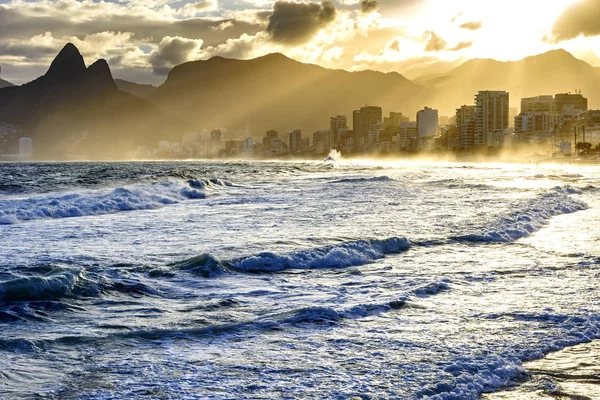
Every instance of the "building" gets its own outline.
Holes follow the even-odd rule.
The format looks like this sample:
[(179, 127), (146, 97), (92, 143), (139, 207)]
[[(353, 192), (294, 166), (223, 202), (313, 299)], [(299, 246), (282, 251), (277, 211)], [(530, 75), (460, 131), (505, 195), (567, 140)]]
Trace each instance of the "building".
[(314, 152), (318, 154), (326, 154), (330, 151), (329, 144), (328, 146), (330, 133), (329, 131), (318, 131), (313, 134), (313, 142)]
[(589, 143), (596, 147), (600, 142), (600, 110), (589, 110), (581, 115), (580, 114), (579, 122), (581, 135), (580, 138), (581, 142), (585, 143)]
[(417, 127), (418, 135), (419, 139), (429, 138), (434, 137), (438, 135), (439, 125), (438, 110), (433, 109), (426, 107), (417, 113)]
[(366, 106), (353, 112), (353, 123), (354, 139), (353, 144), (355, 152), (362, 152), (364, 149), (368, 134), (371, 129), (377, 122), (381, 122), (383, 120), (382, 115), (382, 108), (375, 106)]
[(31, 138), (24, 137), (19, 139), (19, 156), (23, 158), (30, 158), (33, 154), (33, 142)]
[(408, 122), (410, 121), (409, 117), (404, 116), (401, 112), (390, 112), (390, 116), (384, 118), (384, 127), (386, 128), (393, 127), (397, 127), (402, 123)]
[(270, 131), (267, 131), (265, 136), (263, 139), (263, 146), (265, 149), (269, 149), (273, 147), (273, 139), (277, 139), (278, 137), (278, 131), (272, 130), (268, 130)]
[(405, 151), (416, 151), (417, 149), (418, 138), (417, 123), (416, 121), (412, 121), (408, 122), (400, 123), (399, 129), (399, 133), (392, 138), (392, 151), (396, 152)]
[(561, 94), (556, 94), (554, 98), (554, 108), (553, 112), (561, 114), (567, 110), (564, 109), (569, 107), (567, 106), (572, 106), (572, 109), (577, 110), (584, 112), (588, 110), (588, 100), (579, 93), (575, 94), (567, 93)]
[(484, 147), (499, 147), (501, 143), (500, 138), (503, 133), (509, 128), (509, 93), (505, 91), (480, 91), (475, 97), (473, 148)]
[(222, 130), (218, 129), (216, 129), (211, 131), (210, 138), (210, 151), (211, 155), (217, 154), (222, 147)]
[(341, 143), (341, 134), (348, 130), (347, 121), (347, 116), (338, 116), (330, 118), (330, 142), (328, 145), (334, 148), (339, 146)]
[(461, 150), (469, 150), (474, 148), (474, 122), (475, 106), (470, 106), (464, 105), (456, 110), (455, 121), (456, 119), (456, 135), (457, 147)]
[(381, 134), (384, 129), (384, 123), (381, 121), (373, 125), (369, 131), (367, 135), (366, 141), (365, 150), (369, 152), (375, 152), (377, 153), (381, 151)]
[(521, 108), (520, 113), (555, 113), (555, 103), (554, 96), (550, 95), (541, 95), (536, 97), (522, 98), (521, 101)]
[(517, 137), (518, 143), (541, 143), (547, 140), (557, 128), (559, 128), (561, 121), (561, 115), (547, 112), (525, 112), (527, 113), (522, 113), (515, 117), (515, 133)]
[(248, 137), (243, 141), (242, 148), (242, 152), (249, 156), (253, 155), (254, 151), (254, 142), (252, 137)]
[(300, 153), (302, 137), (302, 131), (300, 130), (295, 130), (292, 132), (290, 132), (289, 137), (289, 145), (290, 153), (292, 154), (296, 154)]

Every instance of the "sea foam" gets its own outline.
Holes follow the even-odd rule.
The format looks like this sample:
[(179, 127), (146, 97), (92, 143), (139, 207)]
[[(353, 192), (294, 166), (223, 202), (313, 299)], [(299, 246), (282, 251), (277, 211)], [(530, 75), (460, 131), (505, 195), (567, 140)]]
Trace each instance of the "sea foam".
[(455, 236), (450, 239), (462, 241), (479, 242), (510, 242), (530, 235), (545, 226), (551, 218), (558, 215), (577, 212), (588, 208), (587, 204), (570, 196), (576, 194), (581, 194), (580, 190), (567, 186), (555, 188), (535, 197), (522, 201), (513, 207), (513, 211), (500, 219), (492, 221), (482, 228), (480, 232)]
[(88, 190), (74, 193), (52, 194), (22, 199), (10, 199), (0, 200), (0, 224), (12, 224), (31, 220), (55, 218), (65, 218), (101, 215), (125, 211), (155, 209), (189, 200), (204, 199), (210, 190), (218, 187), (231, 186), (230, 182), (214, 179), (206, 180), (196, 179), (185, 182), (179, 181), (163, 181), (130, 185), (109, 190)]

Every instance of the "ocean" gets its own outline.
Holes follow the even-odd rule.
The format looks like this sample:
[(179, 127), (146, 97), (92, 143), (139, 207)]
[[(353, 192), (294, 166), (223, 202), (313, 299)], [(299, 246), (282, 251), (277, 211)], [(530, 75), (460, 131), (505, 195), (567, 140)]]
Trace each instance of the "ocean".
[(563, 349), (600, 339), (600, 166), (353, 161), (343, 160), (326, 162), (293, 161), (3, 163), (0, 168), (0, 399), (349, 399), (478, 399), (483, 395), (530, 382), (524, 363)]

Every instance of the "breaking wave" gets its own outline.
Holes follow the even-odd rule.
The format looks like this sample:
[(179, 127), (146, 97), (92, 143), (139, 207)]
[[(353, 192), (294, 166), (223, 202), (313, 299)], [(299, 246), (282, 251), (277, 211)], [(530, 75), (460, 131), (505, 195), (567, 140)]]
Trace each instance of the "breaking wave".
[(580, 190), (567, 186), (565, 187), (558, 187), (536, 197), (522, 201), (514, 207), (515, 211), (501, 219), (491, 222), (483, 228), (481, 233), (474, 233), (452, 237), (453, 240), (475, 242), (510, 242), (528, 236), (537, 231), (546, 225), (550, 218), (558, 215), (577, 212), (589, 208), (585, 203), (569, 196), (573, 194), (581, 194)]
[(65, 271), (60, 273), (44, 276), (27, 277), (19, 278), (3, 282), (0, 282), (0, 302), (30, 301), (59, 299), (70, 294), (78, 281), (80, 276), (80, 272), (69, 271)]
[(264, 252), (256, 255), (239, 258), (227, 261), (222, 261), (209, 254), (205, 254), (169, 265), (173, 268), (187, 271), (207, 278), (218, 276), (224, 273), (232, 271), (251, 273), (273, 273), (293, 269), (336, 269), (364, 265), (383, 258), (389, 254), (397, 254), (408, 250), (411, 245), (409, 240), (405, 238), (390, 238), (384, 239), (361, 240), (322, 247), (297, 251), (281, 255), (269, 252)]
[(92, 190), (57, 195), (53, 194), (22, 199), (8, 199), (0, 200), (0, 224), (14, 224), (25, 221), (41, 219), (58, 218), (65, 218), (101, 215), (125, 211), (157, 209), (167, 205), (179, 203), (186, 200), (203, 199), (207, 196), (209, 190), (219, 187), (232, 186), (230, 182), (214, 179), (194, 179), (186, 182), (176, 181), (166, 181), (129, 185), (108, 191)]
[(390, 182), (394, 181), (394, 179), (388, 176), (377, 176), (379, 177), (361, 178), (345, 178), (336, 180), (331, 182), (331, 183), (335, 184), (344, 183), (357, 183), (378, 182)]

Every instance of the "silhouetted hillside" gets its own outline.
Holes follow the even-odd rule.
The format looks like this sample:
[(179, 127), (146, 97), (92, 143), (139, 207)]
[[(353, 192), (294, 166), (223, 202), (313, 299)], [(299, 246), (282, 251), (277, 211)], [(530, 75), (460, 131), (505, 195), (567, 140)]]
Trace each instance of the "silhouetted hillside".
[(411, 114), (423, 106), (424, 90), (421, 86), (414, 84), (398, 73), (387, 74), (373, 71), (355, 72), (328, 69), (295, 61), (280, 54), (273, 54), (251, 60), (237, 60), (215, 57), (206, 61), (187, 62), (172, 69), (167, 80), (150, 99), (156, 104), (168, 111), (191, 120), (198, 125), (205, 127), (240, 127), (247, 123), (251, 124), (254, 131), (259, 132), (268, 129), (278, 129), (285, 133), (294, 128), (300, 128), (311, 135), (316, 129), (328, 129), (329, 117), (340, 114), (347, 115), (351, 124), (352, 111), (366, 104), (381, 105), (387, 111), (400, 111)]
[(146, 84), (140, 84), (120, 79), (115, 79), (114, 81), (118, 88), (120, 90), (138, 97), (144, 99), (148, 98), (153, 95), (157, 91), (157, 87), (152, 85)]
[(56, 57), (45, 75), (25, 85), (0, 89), (0, 121), (16, 124), (23, 127), (24, 134), (33, 137), (36, 156), (45, 157), (63, 157), (74, 155), (101, 158), (123, 157), (126, 152), (135, 149), (139, 143), (155, 146), (160, 139), (169, 139), (171, 134), (180, 139), (182, 131), (181, 124), (166, 115), (151, 104), (134, 96), (119, 90), (114, 82), (108, 65), (105, 60), (98, 60), (86, 69), (83, 58), (76, 47), (68, 43)]
[(600, 76), (597, 69), (585, 62), (574, 57), (569, 53), (563, 50), (555, 50), (540, 55), (528, 57), (522, 60), (513, 62), (501, 62), (489, 59), (475, 59), (468, 61), (446, 74), (419, 78), (414, 80), (431, 90), (431, 105), (439, 108), (443, 113), (452, 114), (454, 109), (463, 104), (472, 104), (474, 94), (479, 90), (506, 90), (510, 92), (512, 106), (518, 107), (521, 98), (543, 94), (551, 95), (563, 92), (574, 92), (577, 88), (589, 99), (590, 107), (600, 107)]
[(14, 86), (13, 84), (0, 78), (0, 89), (5, 87), (9, 87)]

